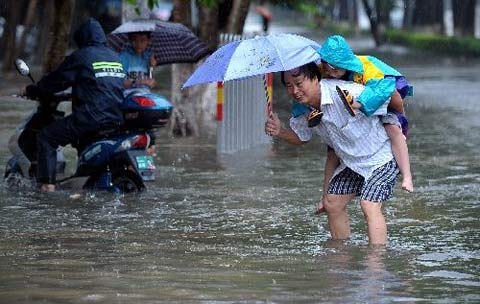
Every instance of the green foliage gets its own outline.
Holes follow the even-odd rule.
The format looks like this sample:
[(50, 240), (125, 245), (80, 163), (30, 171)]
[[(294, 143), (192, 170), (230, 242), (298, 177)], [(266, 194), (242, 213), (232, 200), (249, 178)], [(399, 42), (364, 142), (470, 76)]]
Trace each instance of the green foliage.
[(387, 40), (393, 43), (396, 43), (408, 46), (413, 48), (429, 50), (434, 52), (455, 55), (470, 57), (480, 57), (480, 40), (470, 37), (448, 37), (436, 34), (416, 33), (390, 29), (386, 33)]
[(157, 3), (158, 5), (158, 0), (148, 0), (148, 1), (147, 3), (149, 8), (152, 9), (154, 8)]
[[(136, 9), (135, 9), (138, 14), (140, 13), (139, 10), (138, 5), (139, 7), (139, 0), (122, 0), (125, 2), (130, 5), (135, 6), (137, 6)], [(148, 0), (147, 2), (147, 6), (151, 9), (152, 9), (158, 4), (159, 0)]]
[(211, 8), (213, 7), (217, 7), (220, 3), (224, 2), (224, 0), (199, 0), (199, 3), (202, 5), (204, 5)]
[[(199, 3), (208, 7), (214, 7), (219, 6), (217, 5), (221, 3), (225, 0), (199, 0)], [(135, 6), (136, 6), (135, 11), (139, 14), (140, 14), (139, 7), (139, 0), (122, 0), (125, 2), (130, 5)], [(147, 4), (150, 9), (152, 9), (158, 4), (159, 0), (147, 0)]]
[(348, 37), (354, 35), (354, 28), (352, 28), (352, 26), (347, 23), (330, 22), (326, 22), (324, 26), (324, 30), (327, 32), (333, 33), (341, 35), (345, 37)]
[(308, 13), (317, 12), (319, 9), (319, 7), (329, 6), (334, 0), (269, 0), (265, 2), (267, 2), (273, 5), (278, 6), (284, 7), (297, 10), (303, 11)]
[(315, 3), (305, 2), (300, 2), (300, 3), (296, 5), (298, 5), (298, 9), (303, 12), (306, 13), (314, 13), (318, 12), (318, 7)]

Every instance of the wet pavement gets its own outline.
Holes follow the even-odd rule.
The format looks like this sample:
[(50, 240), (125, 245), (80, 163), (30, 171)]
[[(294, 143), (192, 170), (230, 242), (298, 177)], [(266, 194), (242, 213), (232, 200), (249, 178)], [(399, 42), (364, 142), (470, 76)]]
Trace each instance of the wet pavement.
[[(4, 183), (0, 183), (0, 300), (5, 303), (322, 303), (393, 303), (475, 303), (480, 301), (479, 249), (480, 183), (479, 131), (479, 61), (440, 57), (430, 54), (397, 52), (388, 49), (379, 55), (406, 75), (415, 87), (415, 97), (406, 102), (411, 125), (409, 146), (416, 192), (408, 195), (397, 185), (394, 198), (384, 205), (390, 239), (387, 248), (368, 248), (363, 217), (358, 202), (349, 205), (353, 237), (347, 242), (330, 242), (325, 216), (313, 216), (314, 205), (321, 196), (321, 181), (326, 148), (316, 140), (304, 147), (295, 147), (279, 142), (230, 155), (217, 155), (215, 149), (215, 132), (211, 130), (196, 138), (171, 138), (161, 133), (157, 158), (157, 179), (146, 192), (136, 195), (117, 196), (104, 193), (83, 193), (79, 199), (70, 199), (68, 191), (45, 196), (28, 188), (8, 188)], [(25, 80), (17, 80), (7, 85), (3, 81), (0, 102), (0, 160), (3, 164), (10, 157), (5, 143), (18, 123), (35, 105), (4, 96), (25, 84)], [(274, 106), (284, 118), (287, 100), (278, 83), (274, 90)]]

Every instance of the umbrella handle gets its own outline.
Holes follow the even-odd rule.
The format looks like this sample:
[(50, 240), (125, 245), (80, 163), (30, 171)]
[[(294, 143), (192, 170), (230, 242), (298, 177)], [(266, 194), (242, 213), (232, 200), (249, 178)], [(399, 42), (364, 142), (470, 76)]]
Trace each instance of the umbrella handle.
[(267, 116), (268, 118), (272, 117), (273, 113), (272, 96), (273, 91), (272, 88), (273, 81), (273, 77), (272, 73), (266, 73), (268, 74), (263, 74), (264, 87), (265, 91), (265, 97), (267, 105)]

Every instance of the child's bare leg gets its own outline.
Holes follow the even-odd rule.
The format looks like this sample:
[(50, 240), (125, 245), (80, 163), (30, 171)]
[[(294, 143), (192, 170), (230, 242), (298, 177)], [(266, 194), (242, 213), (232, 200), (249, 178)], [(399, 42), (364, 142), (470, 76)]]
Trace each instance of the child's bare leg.
[(412, 193), (414, 189), (413, 184), (412, 173), (411, 175), (409, 156), (407, 143), (405, 138), (401, 130), (398, 126), (389, 124), (385, 124), (385, 128), (388, 135), (391, 141), (392, 149), (394, 156), (399, 168), (401, 174), (403, 178), (402, 183), (402, 189)]
[(389, 110), (393, 110), (400, 113), (405, 113), (404, 110), (403, 100), (401, 96), (397, 90), (394, 90), (394, 91), (391, 97), (388, 107)]

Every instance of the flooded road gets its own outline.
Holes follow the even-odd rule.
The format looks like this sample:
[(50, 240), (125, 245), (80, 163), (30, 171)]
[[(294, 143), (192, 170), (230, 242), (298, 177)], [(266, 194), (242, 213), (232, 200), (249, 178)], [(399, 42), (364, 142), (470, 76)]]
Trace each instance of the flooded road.
[[(389, 303), (393, 302), (422, 303), (480, 303), (480, 224), (480, 149), (480, 102), (480, 62), (421, 58), (408, 60), (400, 57), (386, 60), (408, 76), (415, 87), (415, 98), (408, 101), (407, 111), (411, 124), (409, 146), (416, 191), (413, 195), (402, 192), (397, 182), (395, 198), (384, 204), (390, 244), (384, 249), (368, 248), (363, 216), (358, 203), (349, 205), (353, 237), (347, 242), (330, 242), (325, 216), (313, 216), (314, 205), (321, 196), (325, 147), (317, 140), (304, 147), (293, 147), (281, 142), (230, 155), (216, 156), (214, 131), (206, 132), (199, 138), (174, 139), (163, 136), (157, 151), (157, 179), (147, 191), (138, 195), (118, 196), (102, 193), (86, 193), (74, 201), (65, 191), (46, 196), (26, 188), (14, 189), (0, 183), (0, 303), (321, 303)], [(3, 165), (9, 157), (6, 145), (14, 127), (34, 105), (0, 97), (0, 160)], [(281, 86), (275, 86), (276, 109), (285, 108), (286, 101)]]

